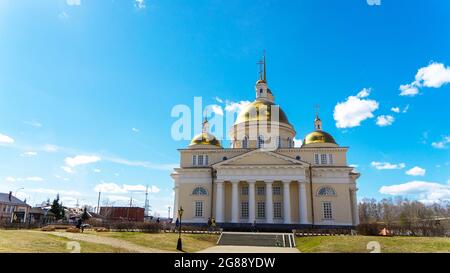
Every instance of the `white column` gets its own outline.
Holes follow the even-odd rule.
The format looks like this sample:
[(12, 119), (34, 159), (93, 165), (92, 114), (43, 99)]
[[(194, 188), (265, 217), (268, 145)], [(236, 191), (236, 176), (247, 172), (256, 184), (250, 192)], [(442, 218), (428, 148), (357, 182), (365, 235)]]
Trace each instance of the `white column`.
[(273, 223), (273, 191), (272, 189), (273, 181), (266, 181), (266, 223)]
[(216, 222), (221, 223), (225, 222), (224, 221), (224, 196), (224, 182), (222, 181), (217, 181), (216, 184), (216, 209)]
[(247, 180), (249, 189), (248, 188), (249, 200), (249, 223), (253, 223), (255, 219), (255, 185), (256, 181), (248, 181)]
[(299, 216), (300, 222), (300, 224), (308, 224), (307, 215), (307, 202), (306, 187), (305, 182), (299, 182), (299, 206), (300, 204), (299, 210), (300, 214)]
[(351, 192), (352, 201), (353, 205), (353, 215), (354, 223), (352, 223), (356, 226), (359, 225), (359, 215), (357, 199), (356, 193), (357, 189), (355, 188), (350, 190)]
[(176, 183), (174, 189), (175, 194), (174, 199), (173, 216), (172, 222), (175, 223), (178, 216), (179, 204), (179, 188), (178, 183)]
[(231, 203), (232, 223), (238, 223), (239, 221), (239, 215), (238, 206), (239, 202), (238, 193), (238, 189), (239, 181), (231, 181), (232, 185), (232, 196)]
[(290, 193), (290, 181), (282, 181), (283, 183), (283, 191), (284, 209), (284, 223), (286, 224), (290, 224), (291, 222), (291, 212)]

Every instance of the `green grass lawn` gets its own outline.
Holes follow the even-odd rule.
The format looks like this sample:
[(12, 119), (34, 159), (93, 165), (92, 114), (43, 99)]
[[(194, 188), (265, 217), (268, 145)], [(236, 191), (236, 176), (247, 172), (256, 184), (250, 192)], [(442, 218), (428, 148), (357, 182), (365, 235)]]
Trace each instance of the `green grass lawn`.
[(375, 241), (379, 243), (381, 253), (426, 253), (431, 252), (435, 253), (440, 252), (450, 253), (450, 238), (434, 237), (392, 237), (370, 236), (316, 236), (312, 237), (297, 237), (296, 240), (297, 247), (301, 252), (318, 253), (370, 253), (373, 249), (367, 249), (367, 244), (372, 241)]
[[(35, 232), (24, 230), (0, 230), (0, 253), (71, 253), (73, 249), (67, 249), (68, 245), (69, 239), (63, 238), (42, 232)], [(118, 248), (114, 248), (106, 245), (83, 242), (78, 242), (80, 245), (80, 249), (81, 253), (113, 253), (126, 252), (125, 250)]]
[[(172, 233), (152, 233), (130, 232), (89, 232), (101, 236), (106, 236), (119, 239), (125, 240), (133, 243), (139, 245), (151, 248), (166, 250), (175, 251), (177, 246), (178, 234)], [(210, 234), (184, 234), (183, 232), (182, 237), (183, 251), (188, 252), (195, 252), (215, 245), (219, 237), (218, 235)]]

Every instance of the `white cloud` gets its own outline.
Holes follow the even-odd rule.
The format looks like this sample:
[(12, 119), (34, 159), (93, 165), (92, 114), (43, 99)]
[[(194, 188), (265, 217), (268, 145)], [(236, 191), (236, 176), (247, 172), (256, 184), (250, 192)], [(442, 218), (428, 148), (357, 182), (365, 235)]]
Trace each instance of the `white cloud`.
[(93, 172), (98, 173), (102, 172), (101, 171), (100, 169), (93, 169)]
[(37, 155), (37, 152), (25, 152), (20, 155), (23, 157), (32, 157)]
[[(108, 183), (102, 182), (104, 183), (99, 184), (94, 187), (94, 191), (96, 192), (100, 192), (118, 194), (122, 194), (132, 192), (145, 192), (146, 190), (146, 186), (142, 185), (129, 185), (125, 184), (123, 185), (119, 185), (115, 183)], [(149, 189), (149, 193), (157, 193), (161, 190), (159, 188), (153, 185), (154, 186), (149, 186), (148, 191)]]
[(225, 102), (220, 98), (216, 96), (214, 99), (218, 102), (221, 103)]
[(387, 194), (397, 196), (412, 196), (416, 197), (420, 201), (426, 203), (450, 202), (450, 184), (446, 184), (448, 185), (433, 182), (421, 181), (412, 181), (406, 183), (388, 186), (382, 186), (379, 191), (379, 192), (383, 194)]
[(9, 136), (5, 135), (0, 133), (0, 143), (2, 143), (11, 144), (15, 142), (15, 140)]
[(9, 182), (23, 181), (27, 181), (38, 182), (44, 181), (44, 179), (42, 177), (34, 176), (22, 178), (23, 177), (12, 177), (10, 176), (5, 178), (5, 180)]
[(424, 176), (426, 172), (426, 170), (417, 166), (416, 166), (405, 172), (407, 175), (416, 176)]
[(137, 128), (134, 128), (133, 126), (132, 131), (136, 133), (140, 132), (141, 131)]
[(409, 109), (409, 105), (410, 107), (409, 103), (402, 111), (402, 113), (407, 113), (407, 112)]
[(42, 123), (35, 121), (25, 121), (24, 123), (33, 127), (38, 128), (42, 127), (43, 126)]
[(372, 88), (363, 88), (357, 95), (357, 97), (362, 98), (368, 97), (370, 95), (371, 89)]
[(293, 140), (294, 142), (294, 147), (301, 147), (303, 142), (301, 139), (296, 139), (295, 136)]
[(81, 0), (66, 0), (67, 5), (72, 6), (80, 6), (81, 4)]
[(33, 177), (28, 177), (24, 179), (27, 181), (32, 181), (37, 182), (44, 181), (44, 179), (40, 177), (36, 177), (37, 176)]
[(240, 113), (247, 105), (251, 103), (250, 101), (246, 101), (232, 102), (227, 101), (225, 108), (226, 111), (229, 112), (235, 112)]
[(395, 120), (393, 116), (389, 115), (382, 115), (377, 117), (376, 124), (381, 127), (383, 127), (391, 125), (394, 121)]
[(418, 94), (419, 92), (418, 88), (413, 84), (407, 84), (403, 85), (400, 85), (399, 90), (401, 91), (400, 96), (414, 96)]
[(62, 166), (61, 169), (67, 173), (72, 174), (76, 172), (70, 167), (66, 166)]
[(70, 18), (69, 17), (69, 15), (64, 11), (58, 14), (58, 18), (62, 20)]
[(432, 62), (427, 66), (419, 69), (415, 76), (415, 81), (410, 84), (401, 85), (399, 89), (401, 90), (400, 96), (416, 96), (419, 92), (419, 88), (426, 87), (434, 88), (438, 88), (445, 84), (450, 83), (450, 67), (445, 67), (443, 63)]
[(349, 96), (346, 101), (336, 104), (333, 115), (336, 122), (336, 126), (339, 128), (348, 128), (360, 126), (361, 122), (369, 118), (374, 118), (373, 112), (379, 108), (379, 104), (376, 100), (362, 99), (370, 95), (370, 89), (365, 88), (356, 95), (358, 96)]
[(349, 167), (356, 168), (358, 168), (360, 166), (356, 164), (350, 164)]
[(224, 114), (222, 107), (218, 105), (212, 105), (211, 108), (212, 111), (217, 115), (223, 116)]
[(74, 191), (60, 190), (44, 188), (38, 188), (34, 189), (27, 189), (27, 191), (37, 193), (48, 194), (57, 195), (55, 194), (65, 195), (80, 196), (81, 194), (80, 192)]
[(172, 164), (161, 164), (142, 161), (133, 161), (126, 159), (115, 157), (102, 157), (102, 161), (103, 160), (115, 163), (129, 166), (142, 167), (149, 169), (158, 170), (172, 170), (180, 165), (176, 163)]
[(400, 108), (398, 107), (393, 107), (392, 106), (391, 111), (396, 113), (400, 113)]
[(54, 153), (52, 152), (56, 152), (60, 149), (55, 145), (49, 144), (45, 144), (47, 145), (44, 145), (43, 150), (47, 152)]
[(79, 155), (76, 156), (71, 158), (72, 157), (67, 157), (65, 160), (65, 162), (68, 166), (73, 167), (75, 167), (81, 165), (89, 164), (97, 162), (101, 160), (101, 158), (97, 156)]
[(371, 166), (379, 170), (387, 170), (398, 169), (402, 169), (406, 167), (406, 166), (404, 163), (394, 164), (387, 162), (371, 162)]
[(128, 193), (122, 187), (115, 183), (102, 183), (100, 184), (99, 184), (94, 187), (94, 191), (96, 192), (115, 193)]
[(442, 140), (438, 142), (433, 142), (432, 145), (434, 148), (440, 149), (444, 149), (448, 148), (447, 144), (450, 143), (450, 136), (444, 136)]
[(16, 178), (9, 176), (10, 177), (6, 177), (5, 180), (8, 182), (15, 182), (16, 180)]
[(135, 0), (135, 7), (140, 8), (138, 9), (142, 9), (146, 7), (145, 1), (143, 0)]
[(433, 62), (426, 67), (420, 68), (417, 73), (415, 77), (416, 81), (419, 86), (438, 88), (445, 84), (450, 83), (450, 67), (445, 67), (444, 64), (440, 63)]

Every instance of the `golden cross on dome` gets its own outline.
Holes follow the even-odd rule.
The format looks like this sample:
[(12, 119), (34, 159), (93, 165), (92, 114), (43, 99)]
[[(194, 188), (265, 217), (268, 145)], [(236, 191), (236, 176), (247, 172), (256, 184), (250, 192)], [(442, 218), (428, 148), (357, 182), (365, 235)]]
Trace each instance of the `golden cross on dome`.
[(317, 104), (313, 107), (316, 109), (316, 117), (318, 117), (319, 116), (320, 106), (321, 105)]
[(259, 67), (260, 80), (262, 80), (266, 81), (266, 54), (265, 49), (263, 53), (263, 58), (259, 61), (256, 63), (260, 66)]

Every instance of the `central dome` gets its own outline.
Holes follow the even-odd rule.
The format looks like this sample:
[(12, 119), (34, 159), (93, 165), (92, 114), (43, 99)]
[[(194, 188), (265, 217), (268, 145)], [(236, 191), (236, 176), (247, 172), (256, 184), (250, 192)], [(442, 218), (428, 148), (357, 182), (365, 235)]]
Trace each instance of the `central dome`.
[(272, 113), (272, 107), (277, 106), (279, 110), (279, 122), (282, 123), (290, 124), (286, 115), (280, 107), (274, 103), (270, 101), (257, 99), (253, 102), (247, 105), (239, 114), (236, 120), (235, 124), (247, 122), (258, 121), (256, 122), (265, 121), (271, 121)]

